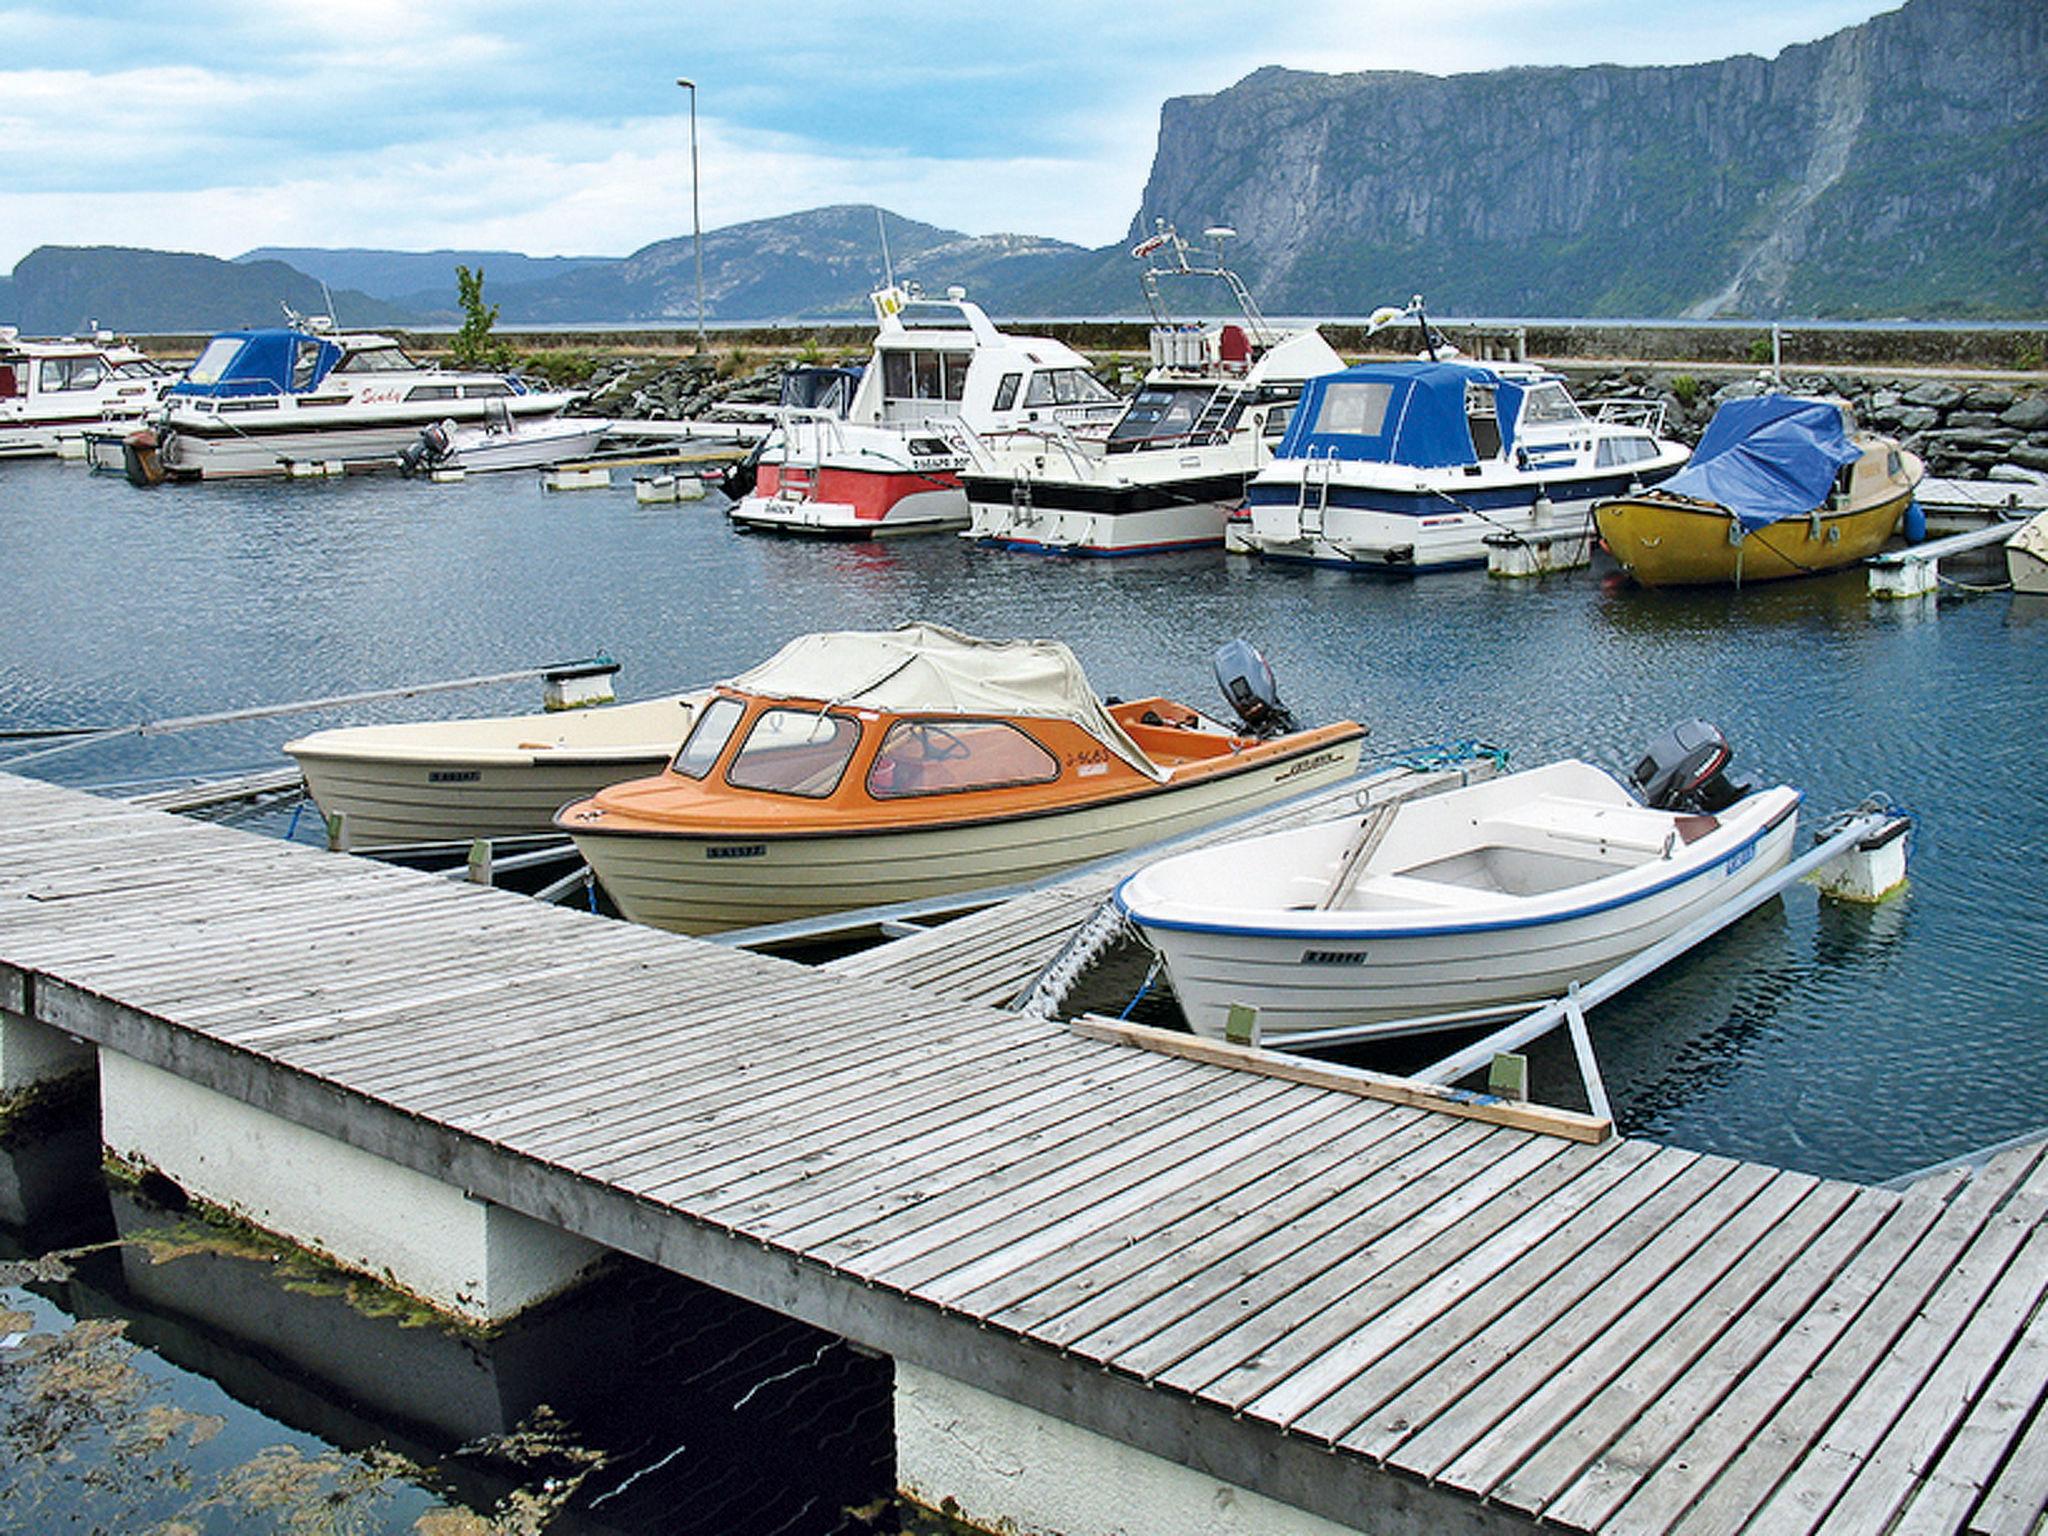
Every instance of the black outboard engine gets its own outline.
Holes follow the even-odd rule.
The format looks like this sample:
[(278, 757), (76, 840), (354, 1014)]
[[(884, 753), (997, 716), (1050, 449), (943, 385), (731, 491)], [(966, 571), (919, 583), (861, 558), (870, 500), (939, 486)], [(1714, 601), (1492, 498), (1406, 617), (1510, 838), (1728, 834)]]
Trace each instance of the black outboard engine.
[(431, 424), (422, 430), (415, 442), (403, 450), (399, 455), (401, 472), (408, 477), (428, 472), (448, 457), (452, 444), (448, 423)]
[(757, 479), (759, 463), (768, 444), (770, 434), (758, 439), (747, 454), (730, 464), (720, 473), (718, 482), (720, 491), (733, 501), (739, 501), (753, 492)]
[(1298, 730), (1297, 723), (1280, 701), (1271, 668), (1261, 654), (1241, 637), (1222, 646), (1216, 651), (1213, 662), (1217, 682), (1245, 727), (1256, 737), (1267, 738)]
[(1698, 719), (1679, 724), (1651, 742), (1629, 776), (1631, 786), (1647, 806), (1658, 809), (1713, 814), (1723, 810), (1748, 794), (1753, 786), (1727, 777), (1725, 770), (1732, 759), (1732, 750), (1717, 727)]

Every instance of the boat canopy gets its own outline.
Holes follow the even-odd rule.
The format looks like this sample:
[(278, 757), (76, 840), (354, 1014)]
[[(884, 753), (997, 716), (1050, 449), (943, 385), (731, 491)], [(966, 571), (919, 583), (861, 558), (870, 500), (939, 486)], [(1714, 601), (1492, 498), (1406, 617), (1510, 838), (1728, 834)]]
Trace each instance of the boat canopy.
[(937, 624), (911, 623), (887, 632), (850, 631), (810, 634), (791, 641), (767, 661), (730, 679), (730, 687), (762, 696), (858, 706), (894, 713), (1060, 719), (1079, 725), (1137, 770), (1160, 782), (1169, 777), (1122, 729), (1090, 688), (1077, 659), (1065, 645), (1051, 640), (982, 640)]
[(1276, 455), (1285, 458), (1331, 456), (1345, 460), (1395, 464), (1419, 468), (1443, 468), (1477, 463), (1469, 411), (1473, 392), (1489, 396), (1502, 444), (1509, 444), (1527, 387), (1486, 367), (1448, 361), (1368, 364), (1309, 380)]
[(344, 350), (330, 339), (285, 327), (223, 332), (215, 336), (170, 393), (185, 396), (215, 397), (304, 392), (317, 386), (341, 359)]
[(1862, 452), (1849, 441), (1847, 420), (1841, 403), (1780, 393), (1727, 401), (1719, 407), (1686, 467), (1659, 486), (1664, 492), (1719, 504), (1735, 515), (1744, 528), (1754, 530), (1786, 518), (1807, 516), (1826, 503), (1839, 470), (1858, 461)]

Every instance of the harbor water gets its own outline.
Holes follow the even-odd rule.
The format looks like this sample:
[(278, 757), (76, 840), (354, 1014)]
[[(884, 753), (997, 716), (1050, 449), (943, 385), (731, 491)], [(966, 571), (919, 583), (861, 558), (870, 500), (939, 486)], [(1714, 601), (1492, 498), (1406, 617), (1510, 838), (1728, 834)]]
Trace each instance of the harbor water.
[[(622, 470), (612, 490), (549, 494), (524, 474), (433, 485), (381, 477), (140, 489), (66, 465), (0, 464), (0, 731), (120, 725), (612, 654), (622, 699), (662, 694), (738, 671), (800, 632), (933, 620), (981, 634), (1065, 639), (1104, 694), (1164, 693), (1221, 710), (1208, 659), (1224, 639), (1248, 637), (1273, 663), (1286, 704), (1305, 722), (1351, 716), (1371, 726), (1368, 756), (1390, 761), (1465, 743), (1504, 747), (1517, 767), (1573, 754), (1618, 769), (1667, 726), (1699, 716), (1728, 734), (1740, 775), (1802, 788), (1808, 825), (1881, 793), (1915, 816), (1908, 892), (1876, 909), (1835, 906), (1801, 886), (1592, 1018), (1595, 1046), (1624, 1133), (1858, 1181), (1889, 1179), (2048, 1124), (2039, 1053), (2048, 1032), (2048, 906), (2038, 892), (2048, 824), (2048, 603), (1969, 589), (1997, 567), (1960, 565), (1934, 601), (1877, 603), (1860, 572), (1739, 591), (1640, 591), (1606, 565), (1526, 583), (1466, 572), (1403, 581), (1200, 554), (1099, 561), (1019, 557), (943, 535), (864, 545), (737, 535), (717, 501), (640, 506)], [(367, 1480), (343, 1530), (508, 1531), (506, 1521), (517, 1497), (560, 1502), (555, 1530), (695, 1530), (707, 1510), (734, 1536), (866, 1530), (892, 1513), (847, 1512), (886, 1491), (887, 1367), (752, 1317), (683, 1322), (714, 1305), (652, 1273), (623, 1276), (621, 1295), (570, 1302), (546, 1325), (567, 1338), (675, 1338), (666, 1370), (594, 1395), (611, 1406), (535, 1421), (545, 1350), (480, 1366), (494, 1381), (491, 1413), (417, 1415), (282, 1345), (231, 1347), (200, 1303), (231, 1285), (288, 1340), (334, 1336), (342, 1312), (396, 1374), (431, 1329), (366, 1318), (326, 1281), (289, 1290), (277, 1260), (205, 1249), (161, 1261), (148, 1196), (73, 1188), (92, 1155), (57, 1138), (6, 1151), (19, 1162), (65, 1158), (44, 1184), (71, 1193), (4, 1213), (0, 1305), (0, 1485), (37, 1466), (40, 1522), (0, 1496), (0, 1528), (243, 1530), (246, 1510), (111, 1476), (149, 1435), (101, 1421), (69, 1478), (14, 1429), (62, 1430), (23, 1362), (67, 1338), (154, 1428), (150, 1466), (180, 1459), (187, 1487), (219, 1488), (249, 1468)], [(326, 725), (537, 709), (537, 683), (97, 744), (24, 764), (20, 771), (96, 790), (283, 766), (282, 741)], [(793, 1415), (778, 1427), (733, 1418), (728, 1405), (773, 1378)], [(244, 818), (255, 831), (317, 841), (317, 820), (274, 808)], [(823, 1419), (843, 1429), (833, 1456), (772, 1454), (816, 1439)], [(701, 1400), (667, 1390), (679, 1377), (709, 1382)], [(125, 1319), (112, 1344), (85, 1323)], [(403, 1468), (362, 1459), (387, 1446)]]

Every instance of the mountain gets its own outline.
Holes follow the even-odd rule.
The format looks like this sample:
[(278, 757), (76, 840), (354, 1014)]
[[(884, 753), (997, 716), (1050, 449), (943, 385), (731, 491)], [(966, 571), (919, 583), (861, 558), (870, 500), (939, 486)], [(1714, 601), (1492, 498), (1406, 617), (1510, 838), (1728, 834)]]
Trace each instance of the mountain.
[[(1086, 259), (1081, 247), (1036, 237), (1004, 234), (974, 237), (904, 218), (869, 205), (838, 205), (706, 231), (703, 237), (704, 305), (708, 320), (726, 321), (867, 315), (866, 294), (884, 281), (883, 230), (897, 280), (921, 282), (934, 293), (957, 282), (988, 302), (1049, 270)], [(501, 324), (581, 322), (599, 320), (693, 324), (697, 311), (694, 241), (687, 235), (656, 242), (613, 264), (593, 265), (543, 282), (505, 285), (487, 281), (486, 297), (501, 307)]]
[[(113, 247), (43, 247), (24, 257), (14, 269), (8, 320), (30, 336), (75, 333), (98, 324), (126, 332), (200, 331), (283, 323), (285, 305), (302, 314), (326, 314), (328, 301), (317, 281), (280, 262), (232, 263), (208, 256)], [(353, 325), (402, 325), (410, 319), (406, 311), (345, 289), (333, 295), (334, 304)]]
[[(1265, 67), (1222, 93), (1166, 101), (1153, 169), (1131, 232), (1136, 239), (1161, 215), (1188, 229), (1221, 222), (1239, 230), (1246, 274), (1271, 312), (1354, 314), (1423, 290), (1447, 313), (1513, 315), (1991, 316), (2048, 313), (2048, 10), (2036, 0), (1911, 0), (1899, 9), (1766, 60), (1747, 56), (1687, 67), (1515, 69), (1448, 77), (1396, 72), (1322, 75)], [(1068, 289), (1069, 304), (1094, 307), (1106, 301), (1109, 261), (1098, 261)]]
[(616, 257), (534, 257), (509, 251), (439, 250), (425, 253), (355, 248), (340, 249), (263, 247), (234, 258), (237, 263), (281, 262), (337, 289), (348, 288), (413, 310), (456, 309), (454, 272), (458, 265), (485, 269), (491, 286), (538, 283), (590, 266), (616, 264)]

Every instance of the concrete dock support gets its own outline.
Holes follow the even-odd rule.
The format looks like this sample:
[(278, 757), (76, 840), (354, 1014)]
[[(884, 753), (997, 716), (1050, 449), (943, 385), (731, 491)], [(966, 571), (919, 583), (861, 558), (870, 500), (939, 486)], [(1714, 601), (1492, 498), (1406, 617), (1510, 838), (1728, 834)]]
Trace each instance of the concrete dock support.
[(94, 1062), (94, 1047), (6, 1007), (0, 1005), (0, 1110), (32, 1089), (90, 1070)]
[(1023, 1536), (1125, 1536), (1139, 1528), (1185, 1536), (1357, 1536), (1352, 1529), (899, 1360), (896, 1365), (895, 1414), (898, 1488), (914, 1501), (980, 1528)]
[(109, 1050), (101, 1051), (102, 1140), (112, 1153), (161, 1171), (185, 1190), (338, 1263), (382, 1281), (474, 1324), (499, 1323), (572, 1285), (605, 1254), (602, 1248), (446, 1184)]

